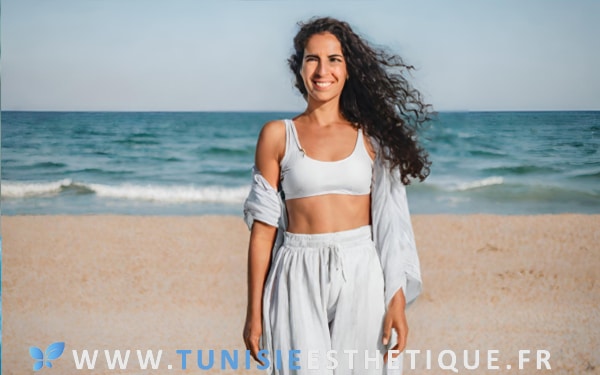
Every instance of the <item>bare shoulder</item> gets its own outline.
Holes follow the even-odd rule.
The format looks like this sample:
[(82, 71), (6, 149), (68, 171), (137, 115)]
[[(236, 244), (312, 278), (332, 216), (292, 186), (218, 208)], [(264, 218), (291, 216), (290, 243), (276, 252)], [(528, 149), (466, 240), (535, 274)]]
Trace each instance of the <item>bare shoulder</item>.
[(263, 139), (267, 141), (276, 141), (281, 138), (285, 141), (285, 124), (283, 120), (274, 120), (268, 122), (264, 124), (260, 132), (259, 136), (259, 140)]
[(257, 152), (265, 153), (272, 156), (277, 156), (278, 160), (284, 152), (285, 144), (285, 124), (283, 120), (273, 120), (264, 124), (259, 134), (257, 146)]
[(255, 161), (255, 165), (263, 176), (275, 190), (278, 185), (280, 169), (280, 162), (285, 151), (285, 123), (280, 120), (268, 122), (264, 125), (259, 135), (256, 148)]

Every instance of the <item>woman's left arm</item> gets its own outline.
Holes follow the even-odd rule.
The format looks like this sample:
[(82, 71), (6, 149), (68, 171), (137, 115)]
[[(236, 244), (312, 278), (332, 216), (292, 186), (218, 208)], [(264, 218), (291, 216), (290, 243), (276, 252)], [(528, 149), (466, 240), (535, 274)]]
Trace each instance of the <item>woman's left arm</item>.
[[(407, 340), (408, 330), (408, 326), (405, 313), (406, 302), (403, 289), (399, 289), (391, 300), (387, 309), (384, 320), (382, 340), (384, 345), (388, 345), (391, 335), (392, 328), (397, 332), (397, 342), (395, 346), (388, 350), (398, 350), (397, 354), (391, 356), (395, 358), (405, 349)], [(384, 359), (387, 363), (388, 356), (388, 352), (385, 352)]]

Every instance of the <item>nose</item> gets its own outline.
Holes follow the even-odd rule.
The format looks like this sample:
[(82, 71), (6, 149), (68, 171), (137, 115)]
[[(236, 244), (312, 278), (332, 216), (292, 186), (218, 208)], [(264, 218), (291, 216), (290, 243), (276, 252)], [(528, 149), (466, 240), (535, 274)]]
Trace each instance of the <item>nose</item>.
[(328, 70), (328, 64), (326, 61), (320, 60), (322, 61), (319, 61), (316, 71), (316, 72), (319, 76), (323, 76), (327, 74)]

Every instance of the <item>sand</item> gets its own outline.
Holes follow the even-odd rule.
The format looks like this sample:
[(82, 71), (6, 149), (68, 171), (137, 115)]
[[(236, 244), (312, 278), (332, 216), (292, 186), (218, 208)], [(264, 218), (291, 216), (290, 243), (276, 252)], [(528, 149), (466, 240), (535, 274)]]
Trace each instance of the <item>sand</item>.
[[(30, 374), (35, 361), (29, 355), (29, 346), (37, 346), (44, 350), (51, 342), (66, 342), (65, 353), (39, 374), (166, 373), (261, 374), (253, 362), (251, 370), (219, 371), (220, 350), (241, 351), (240, 366), (244, 366), (242, 332), (246, 299), (246, 255), (249, 233), (240, 217), (30, 216), (2, 217), (3, 252), (2, 265), (2, 369), (4, 374)], [(455, 352), (457, 373), (580, 374), (600, 373), (600, 215), (562, 215), (527, 216), (464, 215), (414, 215), (413, 220), (424, 281), (424, 292), (407, 312), (410, 329), (408, 349), (421, 351), (415, 357), (415, 370), (410, 370), (410, 359), (405, 355), (405, 374), (428, 374), (451, 373), (440, 368), (438, 357), (448, 366)], [(140, 370), (135, 350), (163, 350), (160, 369), (151, 372)], [(131, 351), (127, 370), (108, 371), (103, 349)], [(99, 350), (95, 372), (76, 370), (72, 351)], [(201, 372), (195, 363), (198, 349), (216, 351), (217, 369)], [(536, 370), (536, 353), (545, 349), (550, 355), (551, 370)], [(477, 370), (464, 370), (465, 349), (471, 362), (479, 349), (480, 363)], [(181, 371), (181, 356), (175, 350), (191, 350), (185, 372)], [(487, 355), (492, 349), (491, 355), (497, 357), (500, 370), (488, 370)], [(529, 350), (529, 359), (519, 371), (519, 350)], [(431, 370), (427, 369), (427, 350), (431, 356)]]

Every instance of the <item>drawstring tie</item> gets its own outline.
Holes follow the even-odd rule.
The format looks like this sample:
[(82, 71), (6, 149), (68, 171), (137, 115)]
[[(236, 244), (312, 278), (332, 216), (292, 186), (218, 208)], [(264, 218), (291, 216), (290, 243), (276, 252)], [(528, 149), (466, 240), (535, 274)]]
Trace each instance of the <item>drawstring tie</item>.
[(327, 246), (328, 251), (329, 279), (331, 283), (331, 276), (334, 271), (341, 271), (342, 277), (345, 283), (347, 281), (344, 269), (343, 262), (342, 253), (341, 255), (340, 249), (338, 245), (334, 243)]

